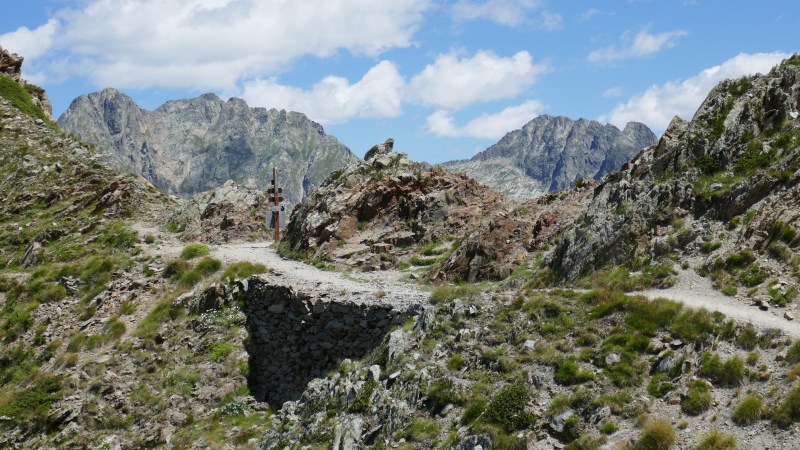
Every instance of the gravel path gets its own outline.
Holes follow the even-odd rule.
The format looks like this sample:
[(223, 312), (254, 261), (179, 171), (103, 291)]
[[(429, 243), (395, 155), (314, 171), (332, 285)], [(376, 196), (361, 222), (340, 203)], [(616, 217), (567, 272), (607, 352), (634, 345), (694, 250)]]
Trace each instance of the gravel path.
[(396, 271), (369, 272), (353, 275), (319, 269), (310, 265), (281, 257), (268, 243), (243, 243), (239, 244), (210, 245), (211, 255), (227, 264), (239, 261), (248, 261), (265, 265), (289, 284), (301, 287), (308, 287), (334, 295), (345, 292), (349, 294), (378, 298), (383, 303), (389, 302), (393, 304), (425, 302), (429, 297), (429, 293), (422, 291), (417, 284), (401, 280), (401, 274)]
[(783, 311), (770, 308), (770, 311), (762, 311), (752, 305), (752, 301), (725, 296), (712, 287), (711, 281), (696, 274), (694, 270), (679, 270), (678, 282), (672, 287), (667, 289), (655, 289), (634, 293), (644, 295), (649, 298), (665, 298), (677, 301), (694, 308), (704, 308), (710, 311), (718, 311), (738, 322), (751, 323), (758, 329), (779, 329), (791, 337), (800, 338), (800, 323), (783, 318)]

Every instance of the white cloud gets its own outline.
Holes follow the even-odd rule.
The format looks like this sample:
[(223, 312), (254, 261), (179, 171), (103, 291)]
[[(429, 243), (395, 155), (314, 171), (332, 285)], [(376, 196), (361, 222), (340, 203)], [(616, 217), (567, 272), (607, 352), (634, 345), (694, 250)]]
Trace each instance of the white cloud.
[(460, 59), (454, 54), (439, 55), (435, 62), (427, 66), (411, 80), (411, 91), (415, 99), (421, 103), (451, 109), (457, 109), (473, 103), (489, 101), (513, 97), (535, 82), (538, 75), (548, 69), (544, 64), (534, 65), (530, 53), (522, 51), (508, 58), (498, 56), (489, 51), (479, 51), (472, 57)]
[(688, 33), (684, 30), (676, 30), (655, 34), (651, 34), (647, 29), (643, 29), (631, 38), (629, 31), (625, 33), (620, 37), (623, 45), (619, 47), (613, 46), (595, 50), (589, 54), (588, 60), (593, 63), (609, 62), (632, 58), (637, 58), (655, 54), (665, 48), (670, 48), (674, 46), (679, 38), (686, 36)]
[(625, 103), (617, 105), (610, 113), (601, 117), (600, 121), (607, 121), (621, 127), (631, 121), (643, 122), (655, 130), (664, 130), (672, 118), (676, 115), (687, 119), (692, 117), (711, 89), (722, 80), (760, 73), (765, 73), (789, 55), (784, 53), (776, 52), (772, 53), (740, 54), (718, 65), (705, 70), (696, 75), (681, 81), (670, 81), (662, 85), (655, 85), (643, 92), (632, 97)]
[(537, 15), (531, 14), (542, 7), (542, 2), (538, 0), (489, 0), (483, 1), (459, 0), (452, 7), (453, 18), (458, 21), (487, 20), (500, 24), (513, 27), (528, 24), (549, 31), (560, 29), (563, 24), (563, 19), (561, 15), (544, 9)]
[(544, 108), (543, 104), (535, 100), (530, 100), (520, 105), (509, 107), (496, 114), (484, 114), (460, 127), (455, 125), (453, 117), (449, 112), (442, 110), (437, 111), (427, 118), (426, 131), (437, 136), (452, 137), (468, 137), (486, 139), (498, 139), (510, 131), (521, 128), (525, 124), (539, 115)]
[(309, 90), (305, 90), (276, 83), (274, 79), (257, 80), (246, 83), (242, 97), (253, 106), (259, 105), (303, 112), (312, 119), (326, 125), (344, 122), (356, 117), (364, 118), (371, 117), (396, 117), (401, 113), (403, 90), (405, 83), (394, 64), (388, 61), (381, 61), (367, 72), (358, 82), (351, 84), (344, 78), (329, 76), (317, 83)]
[(271, 75), (287, 68), (295, 58), (307, 55), (329, 57), (342, 50), (374, 56), (388, 49), (413, 45), (413, 37), (431, 0), (399, 0), (388, 2), (376, 2), (372, 0), (312, 0), (296, 1), (274, 0), (88, 0), (84, 7), (61, 10), (55, 17), (61, 23), (51, 43), (66, 50), (96, 85), (139, 88), (157, 86), (231, 90), (237, 81), (247, 77)]
[(594, 17), (600, 14), (602, 14), (602, 11), (598, 9), (594, 8), (590, 8), (582, 13), (581, 16), (581, 21), (588, 21), (592, 19)]
[(33, 30), (26, 27), (21, 27), (14, 31), (0, 35), (0, 44), (12, 53), (16, 53), (28, 59), (34, 59), (45, 53), (53, 45), (53, 38), (58, 28), (58, 21), (51, 19), (45, 24)]
[(603, 97), (618, 97), (623, 95), (624, 94), (624, 90), (622, 87), (618, 86), (614, 86), (605, 90), (602, 94)]

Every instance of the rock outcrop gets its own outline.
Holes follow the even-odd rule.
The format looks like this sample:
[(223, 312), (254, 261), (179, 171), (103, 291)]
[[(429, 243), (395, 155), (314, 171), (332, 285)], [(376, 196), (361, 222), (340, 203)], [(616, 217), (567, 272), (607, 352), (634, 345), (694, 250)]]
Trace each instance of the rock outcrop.
[(589, 178), (600, 179), (604, 174), (617, 169), (642, 149), (656, 143), (656, 137), (644, 124), (630, 121), (622, 131), (612, 125), (583, 119), (573, 120), (566, 117), (541, 115), (526, 124), (522, 129), (509, 132), (496, 144), (477, 154), (469, 161), (446, 163), (448, 170), (462, 172), (518, 200), (526, 200), (543, 193), (563, 190), (573, 186), (577, 179)]
[[(432, 271), (431, 278), (451, 282), (466, 281), (470, 282), (506, 279), (519, 269), (535, 268), (537, 253), (549, 253), (552, 246), (562, 234), (570, 229), (583, 214), (592, 197), (593, 191), (597, 184), (594, 180), (588, 179), (578, 183), (578, 187), (562, 193), (550, 193), (526, 202), (507, 213), (499, 213), (489, 221), (467, 235), (462, 241), (459, 247)], [(521, 277), (529, 274), (522, 272)]]
[(266, 191), (249, 186), (240, 186), (230, 180), (221, 187), (197, 194), (191, 198), (183, 201), (170, 216), (167, 223), (169, 228), (180, 232), (180, 238), (187, 242), (203, 242), (215, 244), (250, 241), (269, 241), (275, 236), (268, 230), (265, 221), (271, 208)]
[(359, 159), (333, 137), (325, 134), (323, 128), (300, 113), (249, 107), (243, 100), (235, 98), (225, 101), (213, 94), (206, 94), (194, 99), (169, 101), (152, 112), (142, 109), (129, 97), (113, 88), (76, 98), (59, 120), (59, 124), (65, 129), (96, 145), (106, 156), (107, 161), (132, 173), (140, 174), (160, 188), (179, 195), (187, 196), (221, 186), (229, 179), (241, 185), (251, 184), (264, 190), (271, 182), (273, 166), (280, 169), (280, 182), (289, 207), (316, 188), (331, 172)]
[(342, 170), (334, 172), (328, 180), (293, 211), (285, 238), (292, 250), (323, 259), (338, 258), (352, 260), (371, 269), (395, 267), (396, 259), (387, 253), (424, 243), (433, 243), (462, 236), (507, 205), (502, 195), (463, 175), (454, 175), (442, 169), (410, 161), (405, 154), (392, 151), (393, 141), (390, 140), (369, 150), (366, 162), (353, 164)]
[(0, 74), (6, 75), (22, 86), (30, 96), (33, 103), (44, 113), (44, 117), (53, 121), (52, 110), (52, 106), (46, 93), (43, 89), (35, 85), (29, 83), (22, 78), (22, 66), (24, 59), (22, 56), (9, 52), (0, 45)]
[[(794, 56), (766, 74), (722, 82), (711, 91), (690, 122), (675, 117), (657, 145), (645, 149), (619, 171), (605, 176), (583, 218), (566, 234), (556, 250), (550, 265), (561, 278), (570, 280), (607, 265), (629, 263), (638, 257), (653, 260), (672, 252), (680, 257), (703, 256), (709, 269), (721, 269), (714, 261), (750, 248), (765, 248), (774, 243), (783, 255), (766, 263), (767, 268), (750, 266), (749, 270), (763, 269), (764, 276), (793, 271), (787, 264), (793, 259), (797, 242), (794, 238), (799, 212), (794, 206), (800, 175), (796, 172), (800, 165), (800, 57)], [(764, 277), (743, 279), (751, 287), (760, 284)]]

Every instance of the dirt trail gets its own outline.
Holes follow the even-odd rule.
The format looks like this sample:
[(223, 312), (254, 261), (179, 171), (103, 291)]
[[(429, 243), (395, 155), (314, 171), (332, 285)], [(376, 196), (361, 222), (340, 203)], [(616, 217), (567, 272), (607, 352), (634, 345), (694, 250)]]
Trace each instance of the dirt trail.
[(633, 293), (644, 295), (649, 298), (665, 298), (678, 301), (690, 307), (697, 308), (704, 308), (710, 311), (718, 311), (740, 323), (752, 323), (757, 329), (779, 329), (791, 337), (800, 338), (800, 323), (783, 318), (783, 310), (770, 309), (769, 311), (761, 311), (749, 300), (726, 296), (715, 290), (708, 279), (699, 276), (692, 270), (679, 270), (678, 282), (671, 288), (661, 290), (655, 289)]

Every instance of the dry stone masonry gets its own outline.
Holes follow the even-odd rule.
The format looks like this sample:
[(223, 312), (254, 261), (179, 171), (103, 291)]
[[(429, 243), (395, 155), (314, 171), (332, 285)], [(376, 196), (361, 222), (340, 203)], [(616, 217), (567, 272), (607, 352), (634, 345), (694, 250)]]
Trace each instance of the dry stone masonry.
[(409, 317), (422, 315), (424, 308), (418, 303), (395, 305), (376, 298), (373, 302), (356, 299), (343, 292), (341, 297), (311, 290), (297, 291), (293, 287), (259, 278), (250, 278), (244, 311), (247, 317), (246, 325), (249, 335), (247, 348), (250, 358), (250, 389), (255, 398), (279, 406), (288, 400), (298, 400), (309, 381), (315, 378), (324, 377), (345, 358), (356, 359), (364, 356), (381, 343), (392, 327), (404, 323)]

